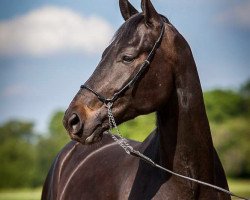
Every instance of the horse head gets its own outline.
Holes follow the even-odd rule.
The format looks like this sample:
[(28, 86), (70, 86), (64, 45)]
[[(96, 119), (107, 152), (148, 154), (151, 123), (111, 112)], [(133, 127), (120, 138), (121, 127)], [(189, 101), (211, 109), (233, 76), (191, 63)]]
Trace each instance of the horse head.
[[(142, 0), (141, 4), (142, 12), (140, 13), (126, 0), (119, 0), (121, 13), (125, 21), (115, 34), (111, 43), (104, 51), (101, 59), (97, 67), (94, 72), (75, 96), (65, 114), (64, 121), (64, 125), (72, 139), (80, 142), (83, 144), (89, 144), (100, 140), (104, 131), (109, 128), (109, 124), (106, 105), (109, 100), (113, 98), (112, 105), (113, 114), (118, 124), (143, 114), (147, 114), (155, 111), (165, 104), (171, 93), (174, 82), (173, 66), (179, 61), (178, 56), (178, 52), (185, 50), (186, 44), (180, 37), (176, 37), (177, 33), (175, 29), (166, 18), (157, 13), (150, 0)], [(124, 89), (133, 79), (137, 76), (134, 82)], [(147, 65), (144, 70), (141, 70), (143, 65)]]

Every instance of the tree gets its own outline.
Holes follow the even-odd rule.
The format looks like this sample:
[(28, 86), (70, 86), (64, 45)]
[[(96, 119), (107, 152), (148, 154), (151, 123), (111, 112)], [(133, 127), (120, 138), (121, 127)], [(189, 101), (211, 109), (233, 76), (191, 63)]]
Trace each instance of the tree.
[(250, 79), (244, 83), (240, 89), (240, 93), (244, 96), (246, 97), (250, 97)]
[(232, 118), (220, 124), (216, 123), (211, 123), (211, 128), (213, 136), (214, 143), (216, 148), (218, 152), (224, 167), (227, 175), (233, 177), (250, 177), (250, 159), (249, 161), (250, 150), (249, 143), (250, 139), (249, 118), (244, 117), (240, 116), (242, 117)]
[(119, 129), (124, 137), (139, 141), (142, 141), (155, 129), (156, 125), (155, 113), (152, 113), (148, 115), (143, 115), (138, 117), (134, 119), (124, 123), (119, 126)]
[(239, 116), (245, 113), (246, 113), (245, 101), (243, 97), (237, 93), (229, 90), (217, 90), (219, 89), (210, 91), (204, 93), (204, 97), (205, 101), (206, 109), (208, 116), (209, 120), (215, 122), (219, 123), (231, 118)]
[(217, 90), (209, 91), (204, 94), (207, 113), (209, 119), (213, 137), (214, 143), (222, 162), (225, 169), (227, 175), (234, 177), (250, 177), (250, 160), (248, 159), (250, 152), (250, 145), (249, 147), (250, 135), (249, 123), (250, 121), (250, 80), (241, 87), (239, 91), (221, 90)]
[(36, 170), (39, 175), (36, 180), (35, 185), (39, 185), (43, 184), (44, 181), (51, 165), (53, 161), (58, 153), (70, 140), (70, 139), (64, 127), (63, 126), (62, 121), (64, 114), (62, 111), (56, 111), (52, 116), (49, 125), (49, 133), (46, 135), (40, 138), (39, 142), (38, 142), (36, 150), (37, 154), (36, 166)]
[(31, 185), (34, 177), (34, 165), (35, 161), (34, 146), (35, 139), (36, 137), (33, 130), (33, 123), (18, 121), (11, 121), (4, 124), (0, 127), (0, 178), (1, 176), (0, 183), (0, 188), (26, 187)]
[(245, 106), (246, 114), (249, 118), (250, 116), (250, 78), (240, 89), (240, 93), (243, 97), (245, 101)]
[[(47, 134), (39, 135), (35, 134), (34, 129), (34, 123), (14, 120), (5, 123), (0, 126), (0, 188), (29, 187), (41, 186), (45, 179), (49, 169), (58, 152), (70, 141), (70, 139), (62, 123), (64, 111), (58, 111), (53, 113), (48, 126), (49, 130)], [(228, 90), (213, 90), (204, 93), (206, 108), (209, 119), (215, 146), (218, 151), (220, 157), (227, 174), (234, 177), (250, 177), (250, 160), (248, 159), (250, 152), (250, 145), (249, 147), (250, 135), (249, 123), (250, 121), (250, 80), (237, 92)], [(147, 136), (155, 127), (155, 114), (141, 116), (120, 125), (119, 128), (124, 137), (141, 141), (143, 141)]]

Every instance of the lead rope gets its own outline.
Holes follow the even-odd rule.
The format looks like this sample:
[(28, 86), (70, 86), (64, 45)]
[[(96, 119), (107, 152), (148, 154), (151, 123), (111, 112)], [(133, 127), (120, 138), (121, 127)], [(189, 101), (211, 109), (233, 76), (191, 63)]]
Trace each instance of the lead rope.
[(117, 142), (124, 150), (127, 154), (130, 154), (131, 151), (133, 151), (133, 148), (121, 134), (115, 121), (114, 117), (112, 113), (112, 108), (111, 110), (113, 103), (109, 102), (106, 105), (108, 111), (109, 127), (110, 133), (114, 127), (115, 131), (115, 132), (120, 138), (121, 139), (117, 138), (114, 134), (111, 134), (111, 136), (115, 142)]
[(128, 143), (127, 139), (124, 138), (120, 132), (117, 125), (115, 121), (115, 119), (112, 113), (112, 107), (113, 103), (111, 101), (104, 105), (107, 107), (108, 116), (109, 122), (109, 129), (111, 133), (112, 129), (115, 129), (115, 133), (119, 136), (119, 139), (116, 135), (112, 134), (111, 135), (112, 139), (121, 147), (122, 147), (127, 154), (137, 157), (145, 161), (153, 166), (171, 174), (181, 178), (186, 179), (191, 181), (214, 189), (234, 197), (245, 200), (249, 200), (248, 198), (242, 197), (235, 194), (223, 188), (216, 186), (215, 185), (191, 178), (177, 173), (163, 167), (154, 162), (154, 161), (138, 151), (133, 149), (133, 147)]

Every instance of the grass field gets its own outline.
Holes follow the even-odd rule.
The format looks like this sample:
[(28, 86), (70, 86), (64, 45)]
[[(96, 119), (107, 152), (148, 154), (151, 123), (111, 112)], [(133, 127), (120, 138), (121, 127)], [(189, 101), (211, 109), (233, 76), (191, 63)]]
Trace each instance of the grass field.
[(0, 190), (0, 200), (39, 200), (41, 196), (41, 188), (36, 188), (38, 189), (20, 189), (4, 190)]
[[(41, 188), (36, 188), (38, 189), (22, 189), (4, 190), (0, 190), (0, 200), (39, 200), (41, 195)], [(230, 190), (235, 193), (246, 197), (250, 197), (250, 180), (233, 180), (229, 179)]]
[(250, 198), (250, 180), (234, 180), (230, 179), (228, 180), (229, 182), (229, 187), (231, 191), (232, 192), (238, 195), (243, 196), (249, 198)]

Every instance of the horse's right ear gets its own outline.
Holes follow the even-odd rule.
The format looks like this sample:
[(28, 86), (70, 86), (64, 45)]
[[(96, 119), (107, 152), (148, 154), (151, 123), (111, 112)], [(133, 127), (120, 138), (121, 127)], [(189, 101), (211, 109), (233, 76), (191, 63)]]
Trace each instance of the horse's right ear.
[(121, 13), (125, 21), (129, 19), (132, 16), (138, 13), (138, 11), (130, 4), (128, 0), (119, 0), (119, 4)]
[(141, 5), (143, 13), (145, 20), (145, 22), (147, 25), (156, 27), (160, 25), (161, 23), (161, 18), (159, 14), (158, 14), (150, 0), (142, 0), (141, 3)]

